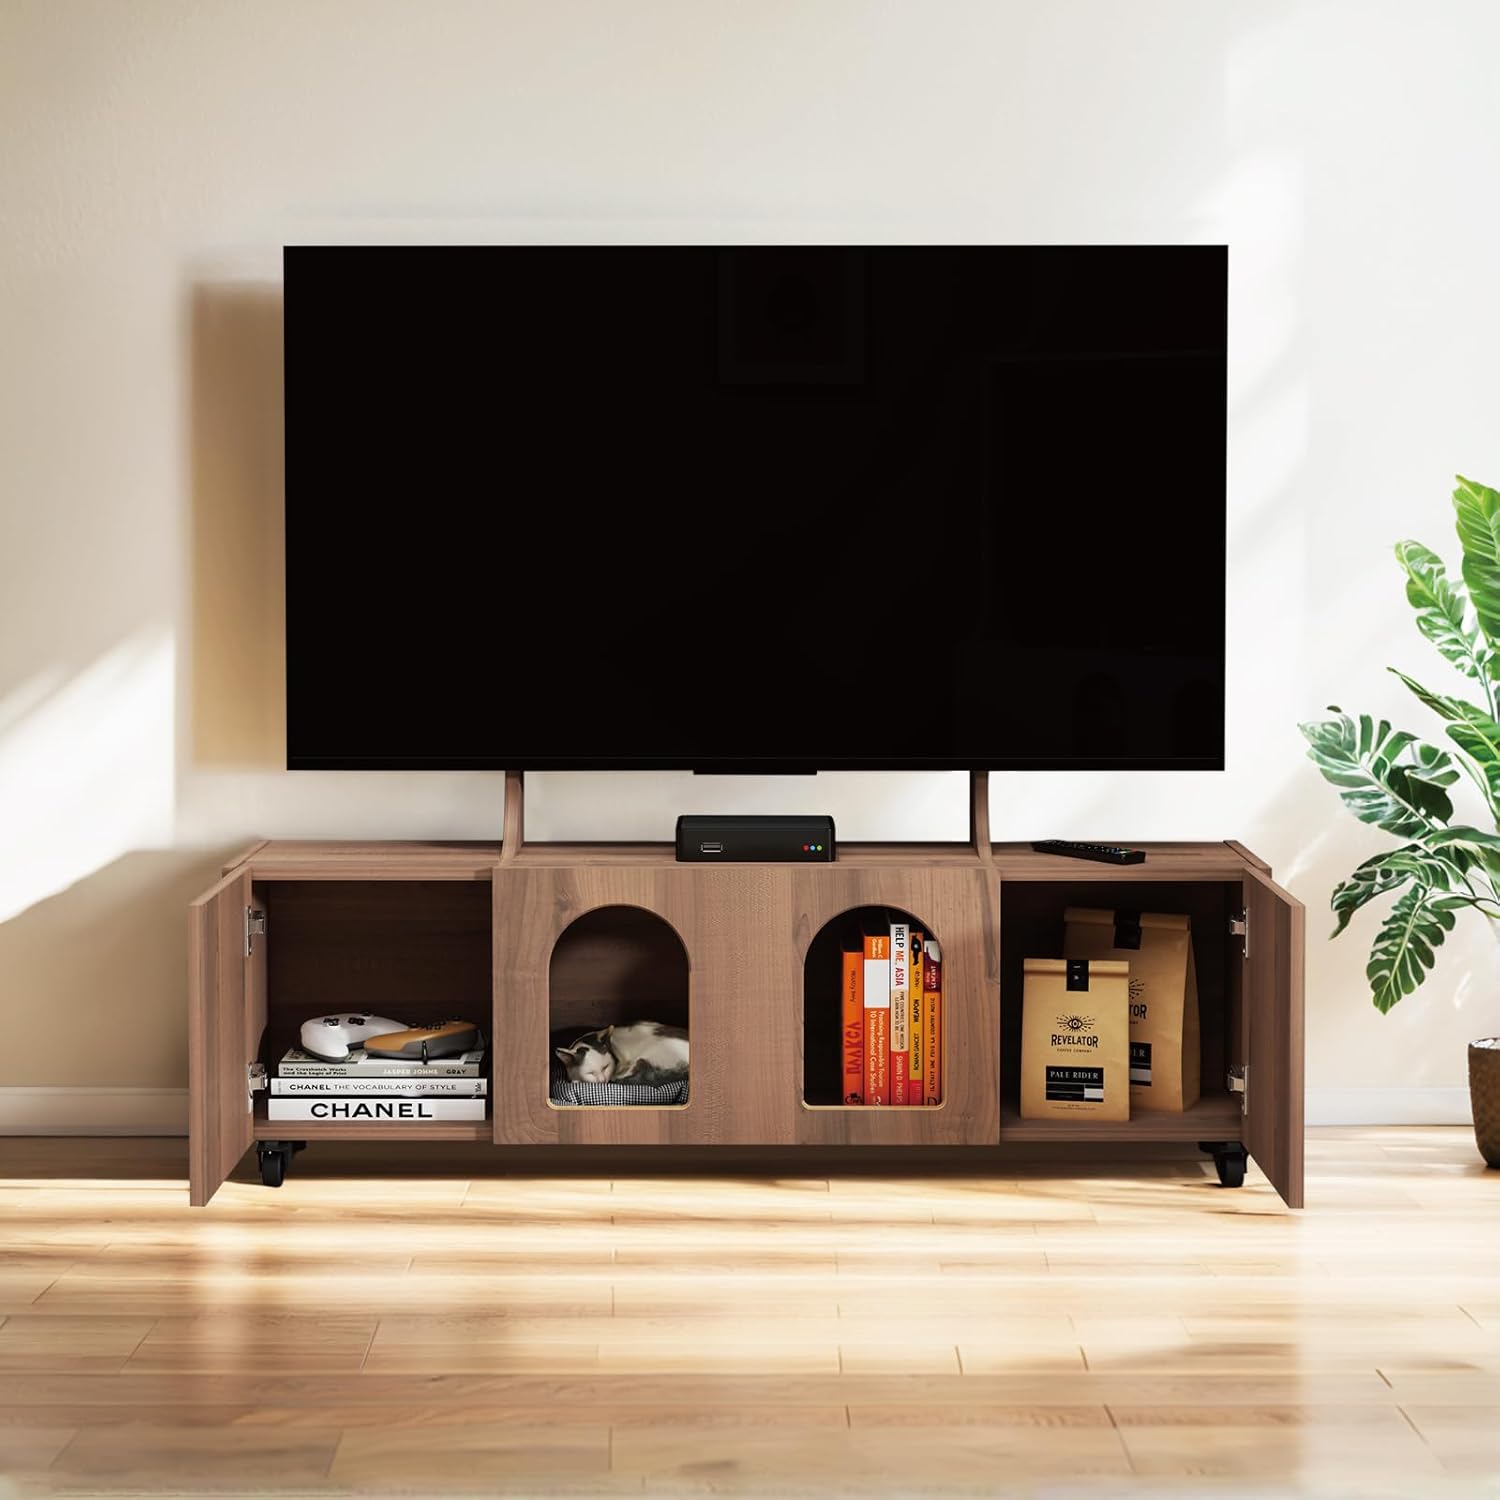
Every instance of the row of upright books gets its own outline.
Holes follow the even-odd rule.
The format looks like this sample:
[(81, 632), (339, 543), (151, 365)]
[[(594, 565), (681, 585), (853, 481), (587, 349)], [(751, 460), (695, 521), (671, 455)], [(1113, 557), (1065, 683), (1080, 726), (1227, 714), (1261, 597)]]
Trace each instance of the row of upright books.
[(939, 943), (905, 922), (895, 920), (868, 925), (857, 940), (847, 941), (842, 954), (842, 1100), (847, 1105), (894, 1106), (934, 1106), (942, 1104), (943, 965)]
[(485, 1119), (488, 1080), (483, 1075), (484, 1047), (434, 1061), (375, 1057), (355, 1046), (346, 1060), (330, 1063), (294, 1046), (281, 1058), (270, 1081), (269, 1120), (331, 1121), (341, 1123), (413, 1123)]

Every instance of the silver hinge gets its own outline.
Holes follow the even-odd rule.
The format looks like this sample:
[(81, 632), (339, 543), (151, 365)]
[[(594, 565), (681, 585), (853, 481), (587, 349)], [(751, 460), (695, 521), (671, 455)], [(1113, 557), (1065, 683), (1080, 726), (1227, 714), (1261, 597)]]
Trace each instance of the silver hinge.
[(1247, 1084), (1248, 1080), (1248, 1064), (1228, 1066), (1226, 1077), (1226, 1086), (1228, 1093), (1240, 1095), (1242, 1113), (1247, 1112), (1248, 1102)]
[(247, 1112), (253, 1113), (254, 1101), (254, 1094), (267, 1088), (268, 1084), (267, 1071), (264, 1065), (259, 1062), (253, 1062), (247, 1065)]
[(1242, 956), (1247, 960), (1250, 955), (1250, 937), (1249, 914), (1247, 908), (1242, 908), (1237, 915), (1232, 915), (1229, 922), (1229, 931), (1231, 936), (1236, 936), (1242, 938)]
[(245, 954), (248, 958), (253, 952), (253, 939), (266, 933), (266, 913), (261, 909), (248, 906), (245, 909)]

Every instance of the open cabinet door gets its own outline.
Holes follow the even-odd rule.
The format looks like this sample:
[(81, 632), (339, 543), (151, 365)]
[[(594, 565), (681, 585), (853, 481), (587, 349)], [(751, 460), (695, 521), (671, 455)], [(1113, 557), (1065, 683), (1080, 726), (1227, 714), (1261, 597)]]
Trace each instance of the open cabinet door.
[(1248, 1037), (1244, 1145), (1290, 1208), (1303, 1207), (1304, 1141), (1304, 1014), (1305, 913), (1302, 904), (1255, 868), (1247, 868), (1244, 879), (1247, 932), (1243, 999)]
[(252, 892), (249, 872), (235, 872), (198, 898), (190, 907), (189, 950), (189, 1170), (190, 1204), (204, 1206), (254, 1142), (254, 1121), (248, 1074), (250, 1064), (256, 1060), (266, 1020), (265, 938), (248, 938)]

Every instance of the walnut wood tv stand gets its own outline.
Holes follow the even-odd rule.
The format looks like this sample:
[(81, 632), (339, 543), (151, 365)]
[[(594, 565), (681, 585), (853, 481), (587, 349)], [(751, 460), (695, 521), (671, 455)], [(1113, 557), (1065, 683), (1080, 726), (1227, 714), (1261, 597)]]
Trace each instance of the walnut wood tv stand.
[[(678, 865), (670, 845), (525, 843), (520, 775), (510, 774), (503, 843), (263, 842), (244, 852), (190, 909), (190, 1200), (204, 1205), (254, 1144), (267, 1182), (277, 1183), (295, 1144), (338, 1139), (484, 1141), (500, 1146), (713, 1147), (890, 1147), (987, 1149), (1014, 1142), (1054, 1142), (1086, 1152), (1099, 1142), (1193, 1141), (1213, 1152), (1223, 1182), (1234, 1185), (1249, 1153), (1291, 1207), (1303, 1204), (1303, 910), (1255, 855), (1234, 842), (1149, 845), (1144, 865), (1118, 867), (1034, 854), (1027, 844), (990, 845), (987, 776), (974, 775), (969, 843), (842, 845), (835, 864)], [(1023, 1121), (1018, 1112), (1021, 961), (1058, 952), (1063, 908), (1072, 903), (1189, 912), (1200, 988), (1203, 1098), (1184, 1114), (1138, 1113), (1126, 1124)], [(490, 1016), (488, 1117), (483, 1122), (404, 1125), (270, 1122), (260, 1084), (309, 1016), (343, 1009), (385, 1012), (414, 1021)], [(945, 1103), (931, 1109), (844, 1107), (839, 1102), (838, 919), (862, 906), (898, 909), (942, 942), (945, 974)], [(550, 1031), (646, 1016), (690, 1025), (693, 1047), (692, 1102), (672, 1108), (555, 1108), (546, 1097)]]

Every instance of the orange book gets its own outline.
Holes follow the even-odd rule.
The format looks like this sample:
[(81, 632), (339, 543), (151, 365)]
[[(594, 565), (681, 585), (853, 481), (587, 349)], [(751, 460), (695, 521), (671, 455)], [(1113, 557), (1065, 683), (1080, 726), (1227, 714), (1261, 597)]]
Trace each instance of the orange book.
[(865, 935), (863, 941), (863, 989), (865, 1068), (865, 1104), (870, 1105), (887, 1105), (890, 1101), (889, 1053), (890, 1037), (890, 938), (886, 932)]
[(924, 1105), (925, 1071), (925, 1056), (923, 1048), (924, 1014), (924, 934), (913, 927), (909, 940), (909, 1040), (907, 1098), (907, 1105), (920, 1106)]
[(866, 1083), (865, 1076), (863, 974), (863, 944), (856, 948), (844, 949), (842, 956), (842, 1069), (843, 1075), (842, 1102), (847, 1105), (864, 1104)]
[(925, 943), (923, 963), (923, 1056), (924, 1062), (923, 1103), (928, 1106), (940, 1105), (943, 1099), (943, 1012), (941, 951), (938, 943), (930, 937)]
[(908, 923), (892, 922), (890, 929), (890, 1105), (904, 1106), (908, 1103), (910, 1069), (910, 1005), (911, 979)]

